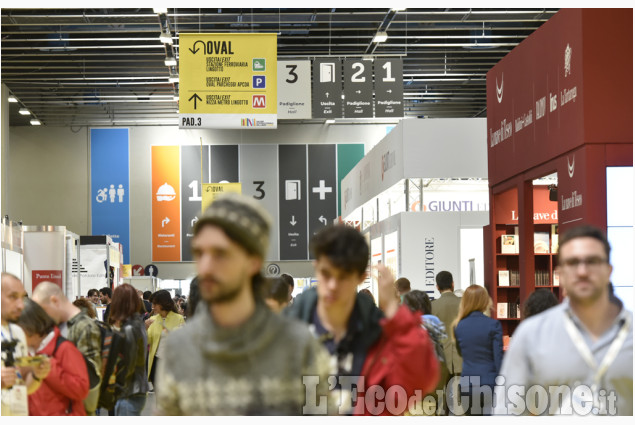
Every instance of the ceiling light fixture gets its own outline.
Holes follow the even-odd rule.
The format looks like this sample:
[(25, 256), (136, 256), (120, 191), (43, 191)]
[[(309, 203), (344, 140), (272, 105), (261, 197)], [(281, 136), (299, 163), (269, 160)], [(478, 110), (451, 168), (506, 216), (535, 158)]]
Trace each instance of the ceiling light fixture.
[(165, 66), (176, 66), (177, 64), (176, 58), (169, 56), (167, 57), (164, 59)]
[(170, 33), (168, 32), (162, 32), (160, 35), (160, 41), (165, 44), (169, 44), (172, 45), (173, 43), (172, 37)]
[(378, 31), (375, 35), (373, 39), (373, 42), (377, 43), (381, 43), (386, 41), (388, 37), (387, 32), (385, 31)]
[(9, 95), (8, 100), (9, 103), (18, 103), (18, 99), (13, 95)]
[(153, 8), (153, 12), (157, 14), (167, 14), (167, 8)]
[(174, 95), (173, 97), (173, 101), (177, 101), (177, 102), (179, 101), (179, 97), (178, 95)]
[(169, 78), (169, 82), (173, 83), (177, 83), (179, 82), (179, 78), (178, 74), (176, 75), (170, 75)]
[(32, 113), (26, 108), (20, 108), (19, 110), (19, 114), (24, 115), (29, 115)]
[(31, 125), (41, 125), (41, 121), (38, 119), (31, 119), (30, 122)]

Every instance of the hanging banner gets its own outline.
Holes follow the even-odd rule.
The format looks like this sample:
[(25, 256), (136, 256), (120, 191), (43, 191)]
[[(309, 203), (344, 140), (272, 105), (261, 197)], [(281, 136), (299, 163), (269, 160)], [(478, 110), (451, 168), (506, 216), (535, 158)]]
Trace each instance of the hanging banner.
[(307, 145), (279, 145), (278, 152), (279, 157), (278, 164), (285, 164), (278, 169), (279, 181), (279, 218), (280, 260), (308, 260), (307, 209)]
[(278, 99), (278, 119), (311, 119), (311, 68), (310, 61), (306, 60), (304, 61), (278, 61), (278, 91), (277, 95)]
[(344, 116), (347, 118), (373, 118), (373, 93), (372, 74), (373, 62), (369, 60), (353, 59), (344, 60)]
[(179, 119), (179, 128), (220, 128), (225, 129), (248, 128), (277, 128), (277, 34), (215, 33), (205, 34), (181, 33), (179, 43), (179, 82), (180, 86)]
[[(337, 217), (337, 171), (335, 167), (325, 167), (324, 164), (336, 164), (336, 146), (332, 144), (319, 145), (318, 144), (308, 145), (308, 191), (307, 195), (308, 203), (308, 215), (309, 241), (317, 233), (325, 227), (333, 222)], [(310, 259), (314, 259), (310, 252)]]
[(224, 193), (242, 193), (242, 187), (241, 183), (212, 183), (208, 184), (203, 184), (202, 211), (204, 212), (207, 207), (220, 195)]
[(313, 83), (312, 112), (314, 118), (342, 118), (342, 63), (340, 59), (332, 58), (326, 59), (315, 59), (313, 63)]
[(180, 153), (179, 146), (152, 146), (152, 261), (181, 261), (181, 228), (180, 195), (181, 191), (180, 180)]
[(402, 59), (375, 59), (374, 65), (375, 85), (375, 117), (403, 117), (404, 113), (403, 100), (403, 63)]
[(121, 243), (123, 247), (125, 262), (129, 262), (130, 252), (130, 213), (129, 190), (129, 130), (125, 128), (111, 128), (107, 129), (91, 129), (90, 135), (91, 177), (91, 235), (109, 235), (114, 242)]

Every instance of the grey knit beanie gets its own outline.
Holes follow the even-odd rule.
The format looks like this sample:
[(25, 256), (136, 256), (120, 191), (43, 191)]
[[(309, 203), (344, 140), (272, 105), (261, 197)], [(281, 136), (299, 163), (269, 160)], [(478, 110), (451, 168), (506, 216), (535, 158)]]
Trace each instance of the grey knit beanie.
[(250, 197), (235, 193), (225, 193), (217, 197), (205, 211), (194, 227), (194, 235), (198, 234), (203, 227), (210, 224), (222, 228), (229, 237), (242, 246), (249, 252), (256, 254), (264, 260), (269, 244), (269, 234), (271, 226), (271, 219), (269, 213), (256, 201)]

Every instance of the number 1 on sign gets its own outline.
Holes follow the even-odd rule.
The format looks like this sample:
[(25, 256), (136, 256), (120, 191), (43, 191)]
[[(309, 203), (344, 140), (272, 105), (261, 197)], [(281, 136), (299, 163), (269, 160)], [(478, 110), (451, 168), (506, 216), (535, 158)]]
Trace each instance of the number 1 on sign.
[(387, 62), (381, 67), (386, 70), (386, 77), (382, 78), (382, 81), (387, 82), (394, 82), (395, 80), (391, 75), (391, 62)]
[(199, 195), (199, 185), (197, 180), (194, 180), (187, 186), (192, 189), (192, 196), (189, 197), (189, 201), (202, 201), (202, 197), (200, 196)]

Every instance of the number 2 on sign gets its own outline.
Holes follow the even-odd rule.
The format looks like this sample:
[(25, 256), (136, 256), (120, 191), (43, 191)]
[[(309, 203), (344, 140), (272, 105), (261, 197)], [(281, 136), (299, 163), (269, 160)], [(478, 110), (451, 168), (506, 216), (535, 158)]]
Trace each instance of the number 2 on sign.
[(200, 196), (199, 195), (199, 185), (197, 180), (194, 180), (187, 186), (192, 189), (192, 196), (189, 197), (189, 201), (202, 201), (202, 197)]

